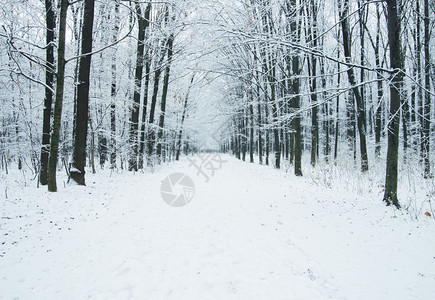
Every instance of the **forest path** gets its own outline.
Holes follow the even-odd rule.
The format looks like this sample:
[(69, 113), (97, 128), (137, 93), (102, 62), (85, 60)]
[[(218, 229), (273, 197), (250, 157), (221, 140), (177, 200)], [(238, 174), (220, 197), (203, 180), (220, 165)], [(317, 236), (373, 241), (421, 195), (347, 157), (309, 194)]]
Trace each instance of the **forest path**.
[[(109, 171), (94, 175), (88, 175), (88, 188), (68, 186), (56, 194), (34, 189), (34, 202), (25, 201), (25, 196), (16, 198), (16, 215), (27, 206), (25, 218), (2, 219), (2, 238), (8, 232), (0, 263), (0, 298), (9, 299), (17, 296), (26, 299), (130, 299), (186, 299), (399, 299), (434, 293), (435, 279), (433, 252), (434, 243), (430, 238), (434, 226), (414, 223), (404, 224), (403, 216), (396, 218), (375, 201), (368, 201), (362, 197), (316, 185), (309, 177), (298, 178), (283, 171), (238, 161), (228, 156), (222, 156), (226, 160), (208, 181), (185, 159), (178, 163), (163, 166), (153, 174), (129, 173), (109, 175)], [(163, 179), (176, 172), (183, 172), (195, 182), (195, 195), (189, 204), (180, 208), (168, 206), (162, 199), (160, 189)], [(21, 240), (14, 246), (6, 246), (14, 239)]]

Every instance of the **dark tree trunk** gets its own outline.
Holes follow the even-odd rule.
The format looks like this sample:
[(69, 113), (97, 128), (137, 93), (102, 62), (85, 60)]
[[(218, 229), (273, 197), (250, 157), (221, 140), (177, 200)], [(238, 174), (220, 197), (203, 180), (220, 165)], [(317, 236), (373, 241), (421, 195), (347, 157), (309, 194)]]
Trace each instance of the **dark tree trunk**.
[(56, 176), (56, 172), (58, 156), (59, 139), (60, 135), (61, 120), (63, 100), (64, 88), (65, 66), (65, 50), (66, 28), (67, 11), (69, 4), (69, 0), (61, 0), (60, 6), (59, 31), (58, 40), (57, 63), (56, 91), (54, 108), (53, 125), (52, 135), (50, 141), (50, 153), (48, 167), (48, 190), (51, 192), (57, 192)]
[[(264, 132), (265, 132), (265, 161), (266, 165), (269, 165), (270, 144), (270, 132), (268, 128), (266, 128)], [(268, 124), (269, 114), (268, 103), (266, 102), (264, 106), (265, 106), (265, 113), (264, 120), (264, 124)]]
[[(302, 136), (301, 117), (300, 113), (297, 113), (294, 118), (292, 122), (293, 129), (294, 133), (294, 171), (296, 176), (302, 176), (302, 163), (301, 165), (302, 157)], [(294, 77), (291, 83), (292, 93), (293, 98), (292, 102), (294, 111), (297, 112), (300, 108), (300, 81), (299, 76), (301, 71), (300, 66), (298, 52), (292, 58), (292, 73)], [(290, 17), (292, 18), (290, 22), (290, 29), (291, 33), (295, 34), (296, 38), (296, 42), (299, 42), (301, 38), (301, 30), (299, 22), (299, 29), (296, 18), (297, 7), (296, 9), (296, 0), (291, 0), (290, 3), (291, 7), (289, 13), (291, 10)]]
[[(155, 67), (156, 69), (154, 73), (154, 79), (153, 92), (151, 100), (150, 114), (148, 124), (149, 124), (148, 129), (148, 154), (147, 152), (148, 158), (148, 166), (153, 164), (153, 160), (155, 140), (155, 127), (154, 129), (155, 110), (157, 102), (160, 80), (162, 69), (163, 62), (166, 52), (166, 47), (163, 46), (161, 52), (160, 61)], [(165, 42), (164, 46), (167, 43)]]
[(424, 172), (424, 177), (427, 178), (431, 177), (430, 158), (430, 134), (431, 116), (430, 75), (430, 55), (429, 51), (430, 45), (430, 31), (429, 8), (429, 0), (424, 0), (424, 43), (425, 63), (424, 67), (425, 81), (425, 96), (423, 122), (424, 125), (423, 128), (424, 137), (423, 142)]
[[(352, 87), (356, 101), (356, 108), (357, 124), (360, 140), (361, 162), (361, 170), (364, 172), (368, 170), (368, 160), (366, 140), (366, 127), (364, 103), (359, 90), (356, 84), (356, 80), (354, 70), (353, 68), (348, 68), (347, 72), (349, 81)], [(340, 14), (340, 20), (342, 28), (343, 38), (343, 44), (345, 57), (347, 63), (352, 63), (351, 56), (351, 48), (350, 31), (348, 21), (348, 15), (349, 5), (348, 0), (346, 0), (344, 6), (343, 10)]]
[(275, 168), (279, 169), (280, 167), (280, 160), (281, 156), (280, 141), (279, 131), (277, 122), (278, 120), (278, 112), (276, 94), (276, 79), (275, 60), (272, 60), (271, 63), (272, 66), (271, 75), (269, 78), (270, 83), (271, 87), (271, 95), (272, 113), (274, 125), (273, 134), (274, 132), (274, 143), (275, 163)]
[(186, 114), (188, 101), (190, 93), (190, 89), (193, 83), (194, 79), (194, 75), (192, 75), (188, 88), (186, 95), (186, 97), (184, 103), (182, 117), (180, 125), (180, 128), (177, 140), (176, 151), (176, 158), (177, 162), (179, 160), (182, 144), (182, 139), (183, 127)]
[[(259, 83), (257, 85), (257, 98), (258, 102), (257, 107), (257, 115), (258, 135), (258, 147), (259, 165), (263, 164), (263, 147), (262, 128), (262, 111), (261, 102), (260, 91), (260, 87)], [(259, 81), (259, 76), (257, 72), (257, 81), (258, 83)]]
[[(317, 57), (313, 55), (309, 56), (311, 57), (307, 57), (308, 63), (309, 82), (311, 106), (311, 156), (310, 161), (312, 166), (315, 167), (318, 154), (319, 138), (318, 111), (317, 103), (318, 99), (317, 94)], [(317, 8), (315, 0), (310, 0), (310, 1), (306, 8), (307, 10), (307, 21), (310, 24), (306, 33), (307, 42), (309, 42), (311, 47), (317, 50), (318, 43), (317, 34)]]
[(163, 87), (161, 101), (161, 111), (159, 120), (158, 135), (158, 140), (159, 142), (157, 146), (157, 154), (159, 161), (162, 154), (162, 144), (164, 143), (163, 139), (164, 125), (166, 109), (167, 94), (169, 85), (170, 70), (172, 59), (173, 53), (173, 49), (174, 35), (172, 34), (168, 37), (167, 46), (168, 57), (163, 83)]
[(151, 66), (150, 60), (148, 52), (145, 56), (145, 70), (146, 74), (145, 75), (144, 90), (143, 101), (142, 112), (142, 116), (140, 132), (140, 139), (139, 141), (140, 145), (139, 150), (138, 169), (143, 169), (144, 165), (145, 145), (146, 129), (146, 125), (147, 119), (146, 121), (148, 110), (147, 112), (148, 106), (148, 94), (150, 79)]
[(247, 143), (247, 120), (246, 111), (247, 110), (243, 109), (241, 118), (240, 119), (241, 144), (242, 160), (245, 161), (246, 161)]
[[(338, 142), (340, 134), (339, 121), (339, 114), (340, 108), (339, 110), (340, 102), (340, 95), (337, 95), (336, 104), (336, 115), (335, 130), (335, 134), (334, 153), (334, 158), (335, 162), (337, 161), (338, 153)], [(340, 63), (338, 63), (337, 66), (337, 86), (340, 87), (341, 76), (340, 69)], [(338, 50), (337, 54), (337, 58), (340, 59), (340, 51)], [(339, 35), (338, 33), (338, 37), (339, 39)]]
[(420, 151), (421, 161), (424, 162), (424, 129), (423, 131), (424, 125), (424, 109), (423, 96), (423, 92), (422, 85), (423, 87), (422, 71), (421, 52), (422, 54), (421, 31), (421, 21), (422, 17), (420, 5), (420, 1), (416, 1), (416, 51), (417, 69), (418, 71), (416, 80), (418, 87), (418, 91), (417, 102), (416, 104), (418, 108), (417, 116), (420, 135)]
[[(381, 71), (376, 72), (377, 80), (377, 102), (375, 128), (375, 156), (378, 157), (380, 156), (381, 146), (381, 132), (382, 128), (383, 104), (383, 81)], [(376, 66), (380, 68), (381, 67), (380, 52), (380, 40), (381, 30), (380, 26), (381, 22), (381, 15), (379, 11), (379, 6), (377, 2), (376, 4), (377, 26), (376, 40), (375, 47), (375, 58)]]
[[(110, 166), (112, 169), (116, 168), (117, 149), (116, 148), (116, 106), (117, 84), (117, 70), (116, 66), (117, 60), (116, 58), (117, 54), (117, 46), (114, 47), (115, 51), (112, 55), (112, 60), (111, 73), (112, 77), (111, 90), (111, 96), (110, 119), (111, 124), (110, 147)], [(112, 41), (113, 43), (117, 41), (119, 29), (119, 5), (118, 1), (115, 5), (115, 21), (113, 34)]]
[(390, 85), (390, 105), (388, 129), (388, 144), (386, 168), (386, 173), (385, 192), (383, 200), (389, 205), (393, 204), (393, 205), (400, 209), (399, 201), (397, 196), (398, 174), (398, 162), (399, 140), (400, 110), (401, 99), (400, 90), (402, 86), (403, 76), (403, 71), (402, 54), (400, 40), (401, 29), (400, 20), (398, 16), (398, 6), (396, 0), (387, 0), (388, 20), (388, 34), (390, 49), (390, 66), (394, 71)]
[(255, 140), (254, 133), (254, 112), (252, 95), (251, 93), (251, 102), (249, 106), (250, 122), (250, 150), (250, 163), (254, 163), (254, 142), (255, 144), (254, 138)]
[[(140, 103), (140, 99), (142, 84), (142, 79), (144, 56), (144, 48), (145, 32), (149, 24), (149, 20), (143, 16), (139, 3), (136, 3), (136, 12), (138, 19), (138, 34), (136, 58), (135, 81), (135, 85), (133, 97), (133, 104), (131, 116), (130, 121), (130, 146), (131, 148), (129, 162), (129, 170), (138, 170), (137, 162), (138, 158), (138, 133), (139, 119)], [(149, 16), (149, 12), (151, 5), (149, 4), (146, 9), (145, 15)]]
[[(146, 128), (146, 121), (148, 110), (148, 94), (150, 81), (151, 63), (149, 55), (150, 51), (149, 49), (145, 49), (145, 71), (144, 90), (142, 108), (142, 115), (140, 132), (139, 143), (139, 152), (138, 165), (138, 169), (143, 169), (144, 165), (145, 146)], [(145, 19), (149, 21), (146, 21), (149, 23), (151, 10), (151, 6), (148, 7), (145, 13)], [(147, 38), (147, 34), (145, 31), (145, 38)], [(148, 29), (149, 24), (146, 26)]]
[[(85, 185), (86, 144), (87, 140), (89, 107), (89, 95), (91, 55), (87, 55), (80, 57), (79, 66), (77, 97), (77, 109), (74, 127), (73, 138), (73, 152), (72, 163), (70, 171), (71, 178), (79, 185)], [(92, 40), (94, 12), (94, 6), (95, 0), (85, 0), (84, 5), (83, 26), (82, 30), (81, 55), (93, 52), (92, 51)]]
[(48, 163), (50, 147), (50, 128), (53, 98), (54, 78), (55, 67), (54, 62), (54, 40), (55, 20), (54, 9), (52, 0), (45, 0), (46, 20), (46, 42), (47, 46), (46, 51), (46, 64), (45, 85), (46, 83), (43, 116), (43, 128), (40, 167), (40, 178), (39, 178), (41, 185), (47, 185), (48, 181), (47, 171), (48, 173)]

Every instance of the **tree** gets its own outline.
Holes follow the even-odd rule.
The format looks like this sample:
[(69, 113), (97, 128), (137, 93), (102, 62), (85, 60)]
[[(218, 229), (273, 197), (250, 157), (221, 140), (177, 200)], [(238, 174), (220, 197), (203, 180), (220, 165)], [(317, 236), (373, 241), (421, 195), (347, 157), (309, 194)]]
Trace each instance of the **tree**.
[(163, 87), (161, 99), (161, 111), (159, 119), (158, 134), (158, 142), (157, 149), (156, 153), (159, 158), (159, 162), (162, 154), (163, 135), (166, 110), (166, 105), (169, 82), (171, 64), (173, 57), (173, 52), (174, 34), (170, 34), (167, 41), (167, 60), (163, 82)]
[(424, 84), (425, 88), (424, 108), (423, 121), (423, 147), (424, 169), (424, 177), (427, 178), (431, 177), (430, 158), (430, 131), (431, 117), (430, 76), (430, 54), (429, 50), (430, 46), (430, 31), (429, 8), (429, 0), (424, 0), (424, 55), (425, 61), (424, 68), (425, 80)]
[[(111, 96), (110, 119), (110, 127), (111, 131), (110, 140), (110, 165), (112, 169), (116, 167), (116, 156), (117, 158), (116, 149), (116, 106), (117, 84), (117, 45), (114, 48), (114, 53), (112, 54), (111, 75), (112, 82), (111, 83)], [(118, 24), (119, 20), (119, 4), (120, 3), (116, 2), (115, 7), (115, 22), (113, 30), (112, 43), (116, 42), (118, 38), (119, 26)]]
[(139, 119), (140, 103), (140, 99), (142, 84), (142, 79), (144, 56), (144, 48), (145, 32), (149, 25), (149, 20), (150, 14), (151, 4), (148, 4), (145, 13), (144, 17), (141, 10), (140, 3), (136, 3), (136, 12), (138, 19), (138, 34), (137, 45), (135, 77), (134, 81), (135, 85), (134, 92), (133, 107), (131, 112), (130, 127), (130, 140), (131, 150), (129, 162), (129, 170), (138, 170), (137, 162), (138, 156), (138, 138)]
[(67, 12), (69, 4), (69, 0), (61, 0), (60, 5), (59, 27), (58, 42), (57, 61), (56, 84), (56, 90), (52, 133), (50, 143), (50, 153), (48, 167), (48, 190), (51, 192), (57, 192), (56, 176), (56, 172), (58, 156), (58, 152), (60, 132), (62, 111), (64, 90), (65, 68), (66, 61), (65, 60), (65, 51), (66, 29)]
[[(293, 79), (291, 81), (292, 107), (296, 114), (292, 121), (292, 128), (294, 132), (294, 171), (296, 176), (302, 176), (302, 163), (301, 165), (302, 155), (301, 116), (299, 111), (300, 107), (300, 81), (299, 77), (301, 71), (299, 59), (299, 51), (292, 50), (296, 52), (291, 56), (291, 72), (287, 72), (293, 75)], [(286, 6), (287, 20), (290, 25), (290, 33), (296, 44), (300, 42), (301, 30), (300, 23), (298, 27), (296, 0), (286, 1), (287, 7)]]
[(182, 144), (182, 139), (183, 127), (186, 115), (187, 107), (191, 88), (195, 77), (195, 73), (194, 73), (191, 78), (188, 87), (184, 102), (183, 109), (183, 110), (178, 137), (176, 143), (177, 143), (176, 148), (176, 158), (174, 158), (178, 161), (179, 160)]
[(46, 185), (48, 182), (47, 174), (48, 170), (48, 163), (50, 147), (50, 140), (51, 118), (53, 97), (54, 79), (54, 38), (55, 24), (54, 5), (52, 0), (45, 0), (46, 22), (46, 71), (45, 76), (46, 78), (45, 83), (46, 85), (45, 90), (45, 94), (43, 120), (43, 125), (42, 142), (40, 164), (40, 176), (39, 180), (42, 185)]
[[(356, 84), (356, 80), (354, 70), (352, 67), (348, 67), (347, 71), (349, 82), (352, 88), (356, 102), (357, 125), (360, 139), (361, 165), (361, 170), (364, 172), (368, 170), (368, 159), (366, 141), (366, 125), (364, 104), (363, 99), (359, 90)], [(349, 0), (344, 0), (344, 5), (343, 10), (340, 9), (340, 20), (342, 29), (343, 41), (343, 45), (346, 61), (349, 65), (351, 62), (352, 54), (351, 47), (350, 30), (348, 20)]]
[(397, 0), (387, 0), (388, 37), (390, 46), (390, 66), (392, 69), (390, 88), (390, 105), (388, 129), (388, 144), (386, 168), (386, 172), (385, 191), (383, 200), (389, 205), (393, 205), (400, 209), (400, 206), (397, 194), (398, 176), (398, 162), (399, 140), (400, 111), (401, 99), (401, 91), (403, 79), (403, 70), (402, 53), (400, 39), (401, 29), (401, 25), (398, 13)]
[(90, 75), (91, 56), (93, 39), (92, 36), (93, 31), (94, 9), (95, 0), (84, 0), (84, 8), (81, 45), (81, 56), (79, 62), (79, 67), (77, 97), (77, 106), (73, 136), (73, 151), (72, 162), (70, 172), (71, 179), (80, 185), (85, 185), (86, 144), (87, 138), (89, 115), (89, 91), (90, 85), (89, 81)]

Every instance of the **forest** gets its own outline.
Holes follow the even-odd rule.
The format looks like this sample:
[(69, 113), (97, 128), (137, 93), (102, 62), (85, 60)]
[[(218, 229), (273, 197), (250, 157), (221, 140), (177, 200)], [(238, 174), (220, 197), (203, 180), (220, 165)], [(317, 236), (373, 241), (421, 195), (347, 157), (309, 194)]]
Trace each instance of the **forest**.
[(0, 299), (424, 299), (431, 299), (435, 291), (435, 205), (435, 129), (435, 1), (423, 0), (6, 0), (0, 2)]
[[(433, 161), (430, 147), (433, 137), (434, 61), (430, 54), (433, 47), (434, 2), (406, 0), (399, 1), (243, 0), (227, 3), (223, 1), (61, 1), (17, 1), (3, 2), (1, 40), (1, 122), (0, 151), (3, 170), (14, 168), (31, 170), (36, 178), (51, 191), (56, 191), (56, 170), (63, 165), (71, 180), (85, 185), (85, 166), (95, 173), (98, 167), (121, 168), (136, 171), (179, 158), (181, 154), (209, 150), (233, 153), (237, 158), (278, 168), (291, 165), (296, 175), (302, 175), (302, 156), (314, 167), (322, 161), (333, 164), (344, 157), (360, 166), (355, 172), (366, 172), (375, 165), (385, 164), (384, 202), (400, 208), (397, 192), (399, 161), (417, 165), (421, 178), (432, 178)], [(210, 133), (201, 135), (199, 127)], [(211, 135), (215, 137), (213, 141), (204, 140)]]

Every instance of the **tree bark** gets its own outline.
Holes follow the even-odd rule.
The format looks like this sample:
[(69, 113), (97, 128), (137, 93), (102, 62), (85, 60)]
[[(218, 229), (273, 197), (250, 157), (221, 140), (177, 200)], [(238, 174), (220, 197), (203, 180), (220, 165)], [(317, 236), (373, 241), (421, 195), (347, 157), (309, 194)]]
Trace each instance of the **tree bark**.
[[(294, 171), (296, 176), (302, 176), (302, 166), (301, 162), (302, 158), (302, 136), (301, 117), (300, 113), (297, 113), (294, 118), (292, 122), (292, 128), (294, 132), (293, 149), (294, 147)], [(293, 78), (291, 81), (292, 103), (292, 107), (296, 113), (300, 108), (300, 80), (299, 76), (301, 71), (299, 59), (299, 52), (296, 52), (291, 59), (291, 71)], [(300, 23), (298, 27), (297, 16), (297, 6), (296, 0), (290, 0), (287, 7), (287, 17), (290, 24), (290, 32), (294, 37), (296, 42), (300, 42), (301, 36), (301, 29)]]
[[(383, 116), (383, 80), (380, 71), (376, 72), (377, 80), (377, 107), (375, 115), (376, 116), (375, 127), (375, 156), (380, 157), (381, 145), (382, 118)], [(375, 58), (376, 66), (380, 68), (381, 67), (380, 48), (380, 43), (381, 27), (380, 29), (381, 20), (380, 19), (381, 15), (379, 11), (379, 6), (377, 2), (376, 4), (377, 26), (375, 49)]]
[[(112, 169), (116, 168), (117, 151), (116, 146), (116, 106), (117, 84), (117, 46), (114, 47), (114, 52), (112, 55), (112, 60), (111, 73), (112, 77), (111, 90), (111, 96), (110, 119), (111, 124), (110, 147), (110, 165)], [(118, 21), (119, 23), (119, 5), (118, 1), (115, 5), (115, 21), (112, 40), (113, 44), (118, 38), (119, 26)]]
[[(155, 116), (155, 107), (156, 107), (161, 75), (162, 70), (163, 60), (165, 56), (167, 48), (163, 46), (160, 55), (160, 59), (157, 65), (155, 66), (154, 77), (153, 91), (151, 101), (150, 114), (148, 124), (149, 124), (148, 129), (148, 159), (147, 163), (151, 166), (153, 164), (153, 160), (155, 140), (156, 135), (154, 125), (153, 127)], [(165, 42), (164, 46), (167, 43)]]
[(180, 129), (178, 135), (176, 149), (176, 161), (180, 160), (179, 159), (182, 145), (182, 139), (183, 127), (186, 114), (188, 101), (191, 87), (193, 83), (194, 77), (196, 75), (192, 75), (188, 88), (186, 95), (185, 101), (184, 101), (182, 117), (180, 125)]
[(58, 39), (57, 64), (56, 92), (54, 109), (53, 124), (53, 130), (50, 142), (50, 153), (48, 167), (48, 190), (51, 192), (57, 192), (56, 176), (56, 172), (58, 156), (59, 139), (60, 135), (61, 120), (63, 100), (64, 88), (65, 66), (65, 51), (66, 29), (67, 12), (69, 4), (69, 0), (61, 0), (60, 6), (59, 31)]
[(425, 94), (423, 122), (424, 125), (423, 128), (424, 137), (423, 142), (424, 172), (424, 177), (427, 178), (431, 177), (430, 156), (430, 133), (431, 117), (430, 76), (430, 54), (429, 50), (430, 44), (430, 31), (429, 8), (429, 0), (424, 0), (424, 43), (425, 63), (424, 67), (425, 81)]
[[(144, 48), (145, 32), (149, 24), (149, 19), (143, 16), (141, 10), (140, 3), (136, 3), (136, 12), (138, 19), (138, 34), (136, 58), (135, 79), (135, 86), (133, 96), (133, 105), (130, 120), (130, 146), (131, 148), (129, 160), (129, 170), (138, 170), (137, 162), (138, 158), (138, 137), (139, 119), (140, 103), (140, 99), (142, 84), (142, 79), (144, 56)], [(151, 6), (149, 3), (144, 14), (149, 16), (149, 11)]]
[[(356, 100), (356, 104), (357, 126), (359, 134), (360, 140), (361, 164), (361, 169), (363, 172), (368, 171), (369, 166), (368, 163), (367, 147), (366, 142), (366, 127), (364, 103), (359, 90), (356, 85), (356, 81), (354, 72), (354, 68), (348, 68), (347, 72), (349, 81), (352, 87), (353, 92)], [(344, 7), (342, 12), (340, 12), (340, 20), (342, 28), (343, 38), (343, 44), (345, 57), (347, 63), (351, 63), (351, 48), (350, 31), (348, 21), (348, 15), (349, 5), (348, 0), (345, 0)]]
[(168, 37), (167, 46), (168, 57), (163, 83), (163, 87), (161, 101), (161, 111), (159, 120), (158, 135), (158, 140), (159, 142), (157, 146), (157, 151), (156, 153), (160, 160), (162, 153), (163, 136), (166, 107), (167, 96), (169, 84), (170, 70), (173, 54), (173, 49), (174, 35), (172, 34)]
[[(85, 185), (86, 148), (89, 117), (89, 96), (91, 55), (83, 55), (79, 61), (79, 68), (77, 96), (77, 109), (74, 127), (73, 138), (73, 154), (70, 175), (71, 179), (79, 185)], [(82, 30), (81, 53), (82, 55), (92, 52), (94, 9), (95, 0), (85, 0), (84, 4), (83, 25)]]
[(402, 86), (403, 76), (403, 67), (401, 47), (400, 41), (401, 27), (397, 9), (397, 0), (387, 0), (388, 20), (388, 35), (390, 47), (390, 66), (394, 71), (390, 85), (390, 105), (388, 129), (388, 144), (386, 168), (385, 195), (383, 199), (388, 205), (392, 204), (398, 208), (400, 208), (399, 200), (397, 196), (398, 174), (398, 162), (399, 140), (400, 110), (401, 99), (400, 90)]
[(46, 63), (47, 65), (45, 75), (45, 84), (46, 82), (43, 116), (43, 132), (42, 137), (40, 177), (39, 178), (41, 185), (47, 185), (48, 181), (48, 163), (50, 148), (50, 138), (51, 118), (53, 97), (54, 79), (54, 71), (55, 67), (54, 62), (54, 40), (55, 20), (54, 9), (52, 0), (45, 0), (46, 20)]

